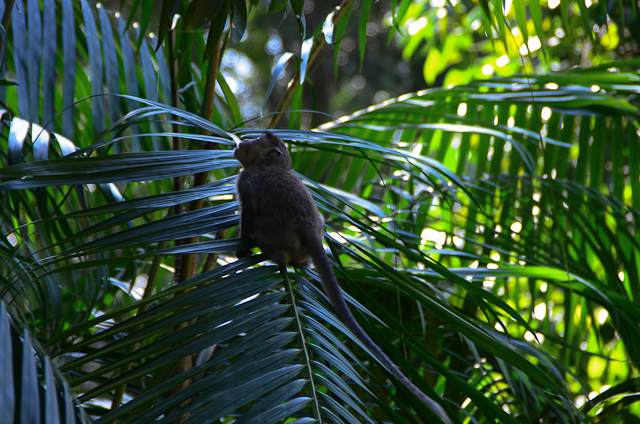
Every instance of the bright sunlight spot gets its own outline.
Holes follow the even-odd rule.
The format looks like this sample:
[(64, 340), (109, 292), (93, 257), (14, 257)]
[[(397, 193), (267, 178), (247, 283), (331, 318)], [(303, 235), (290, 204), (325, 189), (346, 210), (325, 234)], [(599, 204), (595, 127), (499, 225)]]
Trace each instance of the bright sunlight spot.
[(347, 241), (343, 236), (336, 232), (329, 232), (329, 234), (333, 239), (342, 244), (346, 244), (347, 242)]
[(584, 405), (586, 401), (586, 397), (584, 395), (580, 395), (578, 396), (577, 396), (574, 402), (576, 408), (580, 409)]
[(426, 26), (428, 22), (426, 18), (427, 17), (422, 17), (415, 21), (410, 25), (408, 29), (408, 33), (411, 35), (415, 35), (422, 29)]
[(482, 68), (482, 71), (483, 75), (489, 76), (493, 74), (494, 72), (494, 68), (493, 66), (489, 64), (485, 64)]
[(467, 104), (465, 103), (460, 103), (457, 110), (457, 115), (460, 116), (465, 116), (467, 111)]
[(232, 194), (228, 194), (224, 195), (220, 195), (214, 196), (209, 197), (209, 200), (212, 201), (218, 201), (233, 200), (234, 195)]
[(533, 342), (535, 339), (534, 335), (529, 331), (526, 331), (525, 335), (524, 333), (524, 339), (529, 342)]
[(540, 212), (540, 208), (536, 205), (535, 204), (532, 208), (532, 215), (537, 216)]
[(560, 3), (560, 0), (549, 0), (548, 3), (548, 7), (551, 11), (552, 10), (558, 7)]
[(446, 15), (447, 17), (447, 11), (445, 8), (441, 8), (437, 11), (436, 15), (438, 19), (443, 19)]
[(623, 271), (621, 271), (618, 273), (618, 277), (621, 282), (624, 282), (625, 278), (625, 275)]
[(491, 259), (497, 262), (500, 261), (501, 257), (500, 259), (500, 254), (496, 252), (491, 255)]
[(546, 283), (542, 283), (540, 287), (540, 292), (544, 293), (546, 292), (548, 288), (548, 284), (545, 282)]
[(542, 46), (541, 42), (538, 36), (534, 36), (534, 37), (529, 38), (528, 43), (527, 42), (530, 51), (533, 52), (539, 50)]
[(180, 16), (179, 14), (175, 14), (173, 18), (171, 28), (171, 30), (173, 30), (175, 29), (180, 18)]
[(534, 309), (534, 317), (539, 320), (543, 320), (544, 319), (546, 315), (546, 311), (547, 307), (546, 303), (541, 303), (537, 305), (536, 305)]
[(508, 15), (511, 9), (513, 2), (513, 0), (506, 0), (504, 3), (504, 11), (503, 15), (506, 16)]
[(592, 3), (593, 4), (591, 0), (585, 0), (585, 5), (587, 8), (591, 7)]
[(520, 232), (522, 228), (522, 224), (519, 222), (513, 222), (510, 227), (511, 231), (515, 233), (519, 233)]
[(503, 55), (496, 60), (496, 63), (498, 67), (503, 67), (509, 63), (510, 63), (510, 59), (507, 55)]
[(513, 117), (509, 117), (507, 124), (509, 128), (513, 128), (515, 125), (515, 118)]
[(466, 398), (464, 402), (462, 403), (461, 408), (463, 409), (467, 407), (471, 402), (471, 399), (470, 398)]
[(500, 323), (496, 323), (494, 326), (495, 329), (500, 332), (504, 332), (504, 328), (503, 327)]
[(18, 243), (18, 241), (16, 235), (13, 233), (12, 233), (8, 235), (7, 238), (10, 244), (15, 247)]
[(557, 90), (559, 88), (558, 84), (554, 83), (547, 83), (544, 87), (550, 90)]
[(528, 55), (529, 51), (527, 48), (528, 47), (524, 44), (522, 44), (519, 49), (519, 52), (521, 56), (525, 56)]
[(595, 92), (593, 93), (600, 91), (601, 88), (597, 85), (592, 85), (590, 88), (592, 92)]
[(434, 229), (430, 228), (426, 228), (421, 232), (421, 237), (423, 240), (432, 242), (436, 244), (436, 248), (441, 248), (444, 244), (446, 240), (446, 233), (442, 231), (438, 231)]
[(260, 295), (258, 294), (253, 294), (255, 295), (250, 296), (247, 298), (243, 299), (235, 305), (240, 305), (244, 303), (248, 302), (258, 297)]
[(518, 27), (513, 27), (511, 31), (512, 35), (515, 37), (517, 37), (520, 33), (520, 31)]
[(148, 275), (144, 274), (139, 274), (134, 281), (134, 285), (140, 287), (146, 287), (148, 279)]
[(137, 300), (141, 300), (144, 294), (147, 285), (148, 279), (148, 274), (141, 274), (136, 277), (134, 281), (134, 285), (131, 289), (131, 295)]
[(552, 110), (548, 107), (544, 106), (541, 112), (541, 116), (543, 121), (548, 121), (550, 118), (552, 114)]
[(603, 308), (599, 311), (598, 316), (598, 323), (601, 325), (603, 325), (606, 321), (609, 315), (608, 311), (605, 309)]
[(540, 192), (536, 192), (532, 195), (532, 199), (536, 202), (538, 202), (540, 200), (541, 194)]
[(499, 265), (494, 263), (488, 263), (487, 265), (487, 269), (499, 269)]

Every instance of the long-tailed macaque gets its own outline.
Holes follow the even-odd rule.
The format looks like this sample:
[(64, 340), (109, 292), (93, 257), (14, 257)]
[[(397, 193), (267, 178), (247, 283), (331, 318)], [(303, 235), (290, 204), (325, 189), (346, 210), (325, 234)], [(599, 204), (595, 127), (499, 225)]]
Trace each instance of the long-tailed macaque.
[[(241, 143), (234, 152), (235, 156), (245, 168), (238, 179), (237, 186), (241, 208), (240, 229), (242, 238), (253, 237), (257, 246), (273, 261), (284, 269), (290, 263), (306, 263), (310, 257), (321, 279), (324, 290), (340, 318), (346, 325), (376, 356), (395, 376), (417, 396), (445, 423), (451, 423), (441, 406), (426, 395), (412, 383), (360, 326), (351, 313), (343, 297), (322, 243), (324, 232), (324, 222), (310, 193), (303, 183), (291, 170), (292, 163), (287, 147), (279, 137), (266, 131), (260, 138)], [(250, 250), (235, 252), (239, 258), (252, 254)]]

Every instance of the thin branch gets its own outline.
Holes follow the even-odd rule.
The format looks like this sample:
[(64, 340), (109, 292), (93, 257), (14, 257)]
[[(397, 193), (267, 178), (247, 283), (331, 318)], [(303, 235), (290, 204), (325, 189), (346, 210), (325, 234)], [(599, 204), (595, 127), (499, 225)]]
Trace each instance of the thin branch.
[[(155, 256), (150, 267), (149, 275), (142, 299), (147, 299), (152, 295), (155, 287), (159, 269), (161, 264), (162, 256)], [(121, 405), (127, 384), (125, 383), (116, 389), (112, 402), (111, 411), (115, 410)], [(128, 362), (121, 370), (121, 375), (129, 371), (132, 367), (132, 362)], [(142, 304), (135, 315), (138, 315), (144, 312), (148, 309), (148, 303)], [(134, 352), (140, 347), (141, 343), (135, 343), (130, 347), (129, 352)], [(166, 243), (164, 241), (159, 244), (158, 248), (159, 250), (164, 248)], [(143, 325), (136, 326), (133, 332), (135, 332), (141, 329)]]
[(322, 420), (319, 407), (319, 401), (317, 397), (317, 391), (314, 383), (313, 372), (310, 365), (312, 361), (307, 346), (306, 340), (304, 336), (303, 329), (292, 286), (285, 266), (280, 266), (280, 272), (285, 282), (286, 291), (291, 305), (295, 320), (294, 323), (296, 330), (300, 336), (299, 339), (301, 344), (310, 384), (311, 385), (310, 390), (314, 405), (313, 412), (318, 423), (322, 424)]
[[(218, 72), (220, 63), (221, 53), (221, 48), (223, 41), (223, 36), (216, 45), (216, 50), (209, 61), (206, 78), (203, 103), (201, 113), (201, 117), (209, 121), (213, 120), (215, 93)], [(180, 272), (180, 281), (184, 281), (190, 278), (195, 272), (195, 255), (192, 254), (182, 255), (182, 266)], [(207, 181), (209, 172), (203, 172), (195, 175), (193, 187), (198, 187), (204, 185)], [(190, 202), (189, 211), (194, 211), (202, 208), (203, 200), (204, 199), (200, 198)], [(185, 244), (191, 244), (198, 241), (198, 237), (192, 237), (184, 241)], [(203, 147), (206, 149), (213, 149), (217, 147), (217, 144), (205, 143)], [(210, 135), (209, 130), (202, 130), (202, 135)]]
[[(298, 73), (290, 83), (286, 92), (277, 107), (267, 127), (267, 128), (272, 129), (276, 127), (284, 111), (288, 108), (295, 93), (300, 83), (300, 75)], [(308, 70), (316, 59), (326, 42), (323, 34), (322, 33), (318, 35), (318, 40), (314, 45), (310, 53), (307, 66)], [(353, 2), (353, 0), (343, 0), (342, 4), (339, 7), (339, 12), (334, 18), (333, 22), (335, 27), (344, 16), (346, 12)]]

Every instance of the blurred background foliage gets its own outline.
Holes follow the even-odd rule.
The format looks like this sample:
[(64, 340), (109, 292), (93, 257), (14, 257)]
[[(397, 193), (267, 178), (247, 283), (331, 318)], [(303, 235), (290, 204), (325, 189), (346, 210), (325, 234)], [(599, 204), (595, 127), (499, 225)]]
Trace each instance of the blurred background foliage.
[(634, 225), (640, 220), (639, 4), (626, 0), (398, 1), (344, 0), (340, 5), (310, 0), (130, 0), (126, 1), (6, 0), (0, 3), (2, 52), (0, 186), (2, 196), (0, 246), (0, 423), (149, 422), (355, 422), (435, 423), (425, 406), (388, 375), (334, 316), (312, 270), (304, 269), (283, 278), (259, 256), (236, 261), (233, 252), (251, 241), (237, 239), (237, 203), (232, 195), (239, 166), (231, 154), (236, 143), (272, 127), (290, 145), (294, 168), (305, 179), (326, 218), (328, 252), (358, 320), (424, 392), (442, 402), (453, 422), (640, 423), (638, 364), (640, 360), (640, 238)]

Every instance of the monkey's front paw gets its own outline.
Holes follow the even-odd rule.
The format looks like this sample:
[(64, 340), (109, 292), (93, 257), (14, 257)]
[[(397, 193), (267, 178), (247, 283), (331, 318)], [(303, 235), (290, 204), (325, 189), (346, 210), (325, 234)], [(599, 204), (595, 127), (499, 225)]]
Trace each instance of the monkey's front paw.
[(252, 255), (252, 249), (244, 249), (246, 250), (242, 250), (236, 251), (236, 256), (238, 259), (250, 256)]

